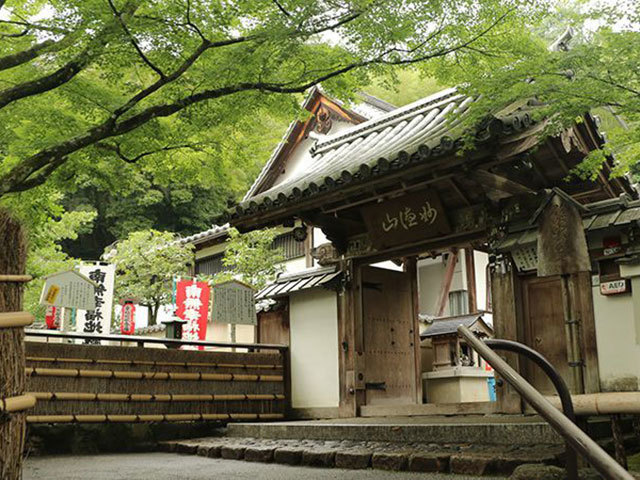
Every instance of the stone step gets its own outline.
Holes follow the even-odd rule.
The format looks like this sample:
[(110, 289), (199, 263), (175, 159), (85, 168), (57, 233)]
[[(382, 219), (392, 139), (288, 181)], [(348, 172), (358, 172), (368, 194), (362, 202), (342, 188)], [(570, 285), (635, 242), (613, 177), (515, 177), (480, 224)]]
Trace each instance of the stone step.
[(383, 423), (377, 423), (370, 419), (365, 423), (347, 420), (274, 422), (270, 423), (243, 423), (229, 424), (227, 428), (227, 436), (278, 439), (342, 440), (392, 442), (414, 442), (463, 444), (468, 443), (503, 445), (528, 445), (551, 444), (559, 445), (563, 443), (561, 437), (545, 422), (535, 417), (518, 417), (512, 416), (508, 418), (456, 418), (410, 419), (406, 420), (392, 419)]
[(520, 465), (532, 463), (550, 465), (558, 464), (565, 448), (557, 445), (519, 446), (494, 446), (463, 444), (410, 443), (366, 441), (335, 441), (288, 439), (270, 439), (247, 437), (212, 437), (199, 439), (164, 442), (159, 447), (164, 451), (188, 454), (195, 454), (208, 457), (257, 462), (272, 462), (284, 464), (328, 468), (361, 469), (371, 468), (383, 470), (451, 473), (467, 475), (510, 475)]

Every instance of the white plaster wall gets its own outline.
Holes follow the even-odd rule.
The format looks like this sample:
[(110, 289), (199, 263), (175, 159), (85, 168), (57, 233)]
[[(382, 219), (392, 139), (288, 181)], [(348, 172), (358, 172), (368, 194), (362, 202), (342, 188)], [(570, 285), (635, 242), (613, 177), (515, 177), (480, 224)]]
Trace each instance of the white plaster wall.
[(476, 251), (474, 251), (475, 283), (476, 281), (476, 296), (477, 308), (480, 310), (487, 310), (487, 273), (486, 275), (487, 267), (489, 262), (487, 253)]
[(594, 309), (601, 387), (603, 391), (638, 390), (640, 385), (640, 277), (633, 277), (632, 282), (632, 294), (624, 294), (604, 296), (600, 294), (599, 286), (593, 286)]
[(290, 340), (292, 407), (299, 408), (337, 407), (339, 403), (339, 389), (337, 305), (336, 292), (320, 289), (312, 289), (295, 293), (290, 296)]
[[(226, 324), (216, 323), (209, 321), (207, 328), (206, 341), (224, 342), (231, 342), (231, 324)], [(252, 325), (236, 325), (236, 343), (255, 343), (255, 327)]]
[(306, 258), (304, 256), (292, 259), (283, 262), (285, 272), (290, 273), (294, 273), (306, 269)]
[[(441, 257), (425, 259), (418, 261), (418, 280), (419, 302), (419, 310), (421, 314), (435, 315), (434, 309), (441, 287), (445, 272), (446, 266)], [(464, 270), (464, 256), (459, 254), (459, 260), (456, 265), (450, 291), (465, 289)], [(450, 315), (450, 311), (448, 302), (442, 316), (446, 316)]]
[(316, 247), (329, 241), (326, 237), (325, 235), (320, 228), (314, 228), (313, 231), (313, 247)]

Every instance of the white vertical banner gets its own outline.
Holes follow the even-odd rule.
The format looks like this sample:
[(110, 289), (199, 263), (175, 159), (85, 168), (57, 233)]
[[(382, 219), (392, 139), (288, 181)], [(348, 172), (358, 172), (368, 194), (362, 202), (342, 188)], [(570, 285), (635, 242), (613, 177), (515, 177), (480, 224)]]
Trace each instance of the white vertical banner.
[(79, 272), (98, 284), (95, 290), (95, 294), (96, 310), (78, 310), (77, 315), (76, 330), (80, 333), (110, 334), (113, 298), (114, 294), (115, 264), (96, 263), (94, 264), (86, 264), (79, 267)]

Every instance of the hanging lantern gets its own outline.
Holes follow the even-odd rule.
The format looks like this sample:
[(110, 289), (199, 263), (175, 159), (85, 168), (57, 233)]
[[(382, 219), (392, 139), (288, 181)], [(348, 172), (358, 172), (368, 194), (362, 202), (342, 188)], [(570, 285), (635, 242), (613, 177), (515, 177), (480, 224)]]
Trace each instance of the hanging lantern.
[(133, 335), (135, 328), (135, 306), (131, 300), (127, 300), (122, 304), (121, 317), (120, 328), (121, 334), (126, 335)]
[(53, 330), (58, 330), (60, 327), (60, 320), (61, 312), (62, 308), (57, 307), (53, 306), (47, 306), (45, 314), (45, 321), (48, 329)]

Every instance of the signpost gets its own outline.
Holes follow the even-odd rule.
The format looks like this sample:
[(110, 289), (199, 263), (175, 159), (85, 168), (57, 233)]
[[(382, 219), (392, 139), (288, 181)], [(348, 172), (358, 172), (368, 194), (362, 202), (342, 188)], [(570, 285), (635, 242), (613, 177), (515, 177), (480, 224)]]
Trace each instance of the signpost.
[(77, 332), (85, 333), (109, 334), (111, 329), (111, 320), (115, 272), (115, 265), (102, 263), (81, 265), (79, 268), (80, 273), (88, 277), (95, 285), (93, 293), (94, 308), (89, 309), (85, 308), (81, 308), (78, 312), (76, 327)]
[(70, 270), (46, 276), (40, 300), (40, 305), (55, 307), (80, 308), (90, 310), (96, 308), (94, 293), (98, 285), (97, 283), (86, 276), (74, 270)]
[(236, 343), (236, 325), (240, 324), (249, 325), (257, 325), (257, 315), (255, 307), (255, 293), (252, 287), (237, 280), (230, 280), (213, 286), (213, 301), (212, 320), (217, 323), (230, 324), (230, 339), (232, 343)]
[(625, 293), (630, 291), (630, 285), (628, 279), (614, 280), (616, 281), (602, 282), (600, 285), (600, 293), (603, 295), (612, 295)]

